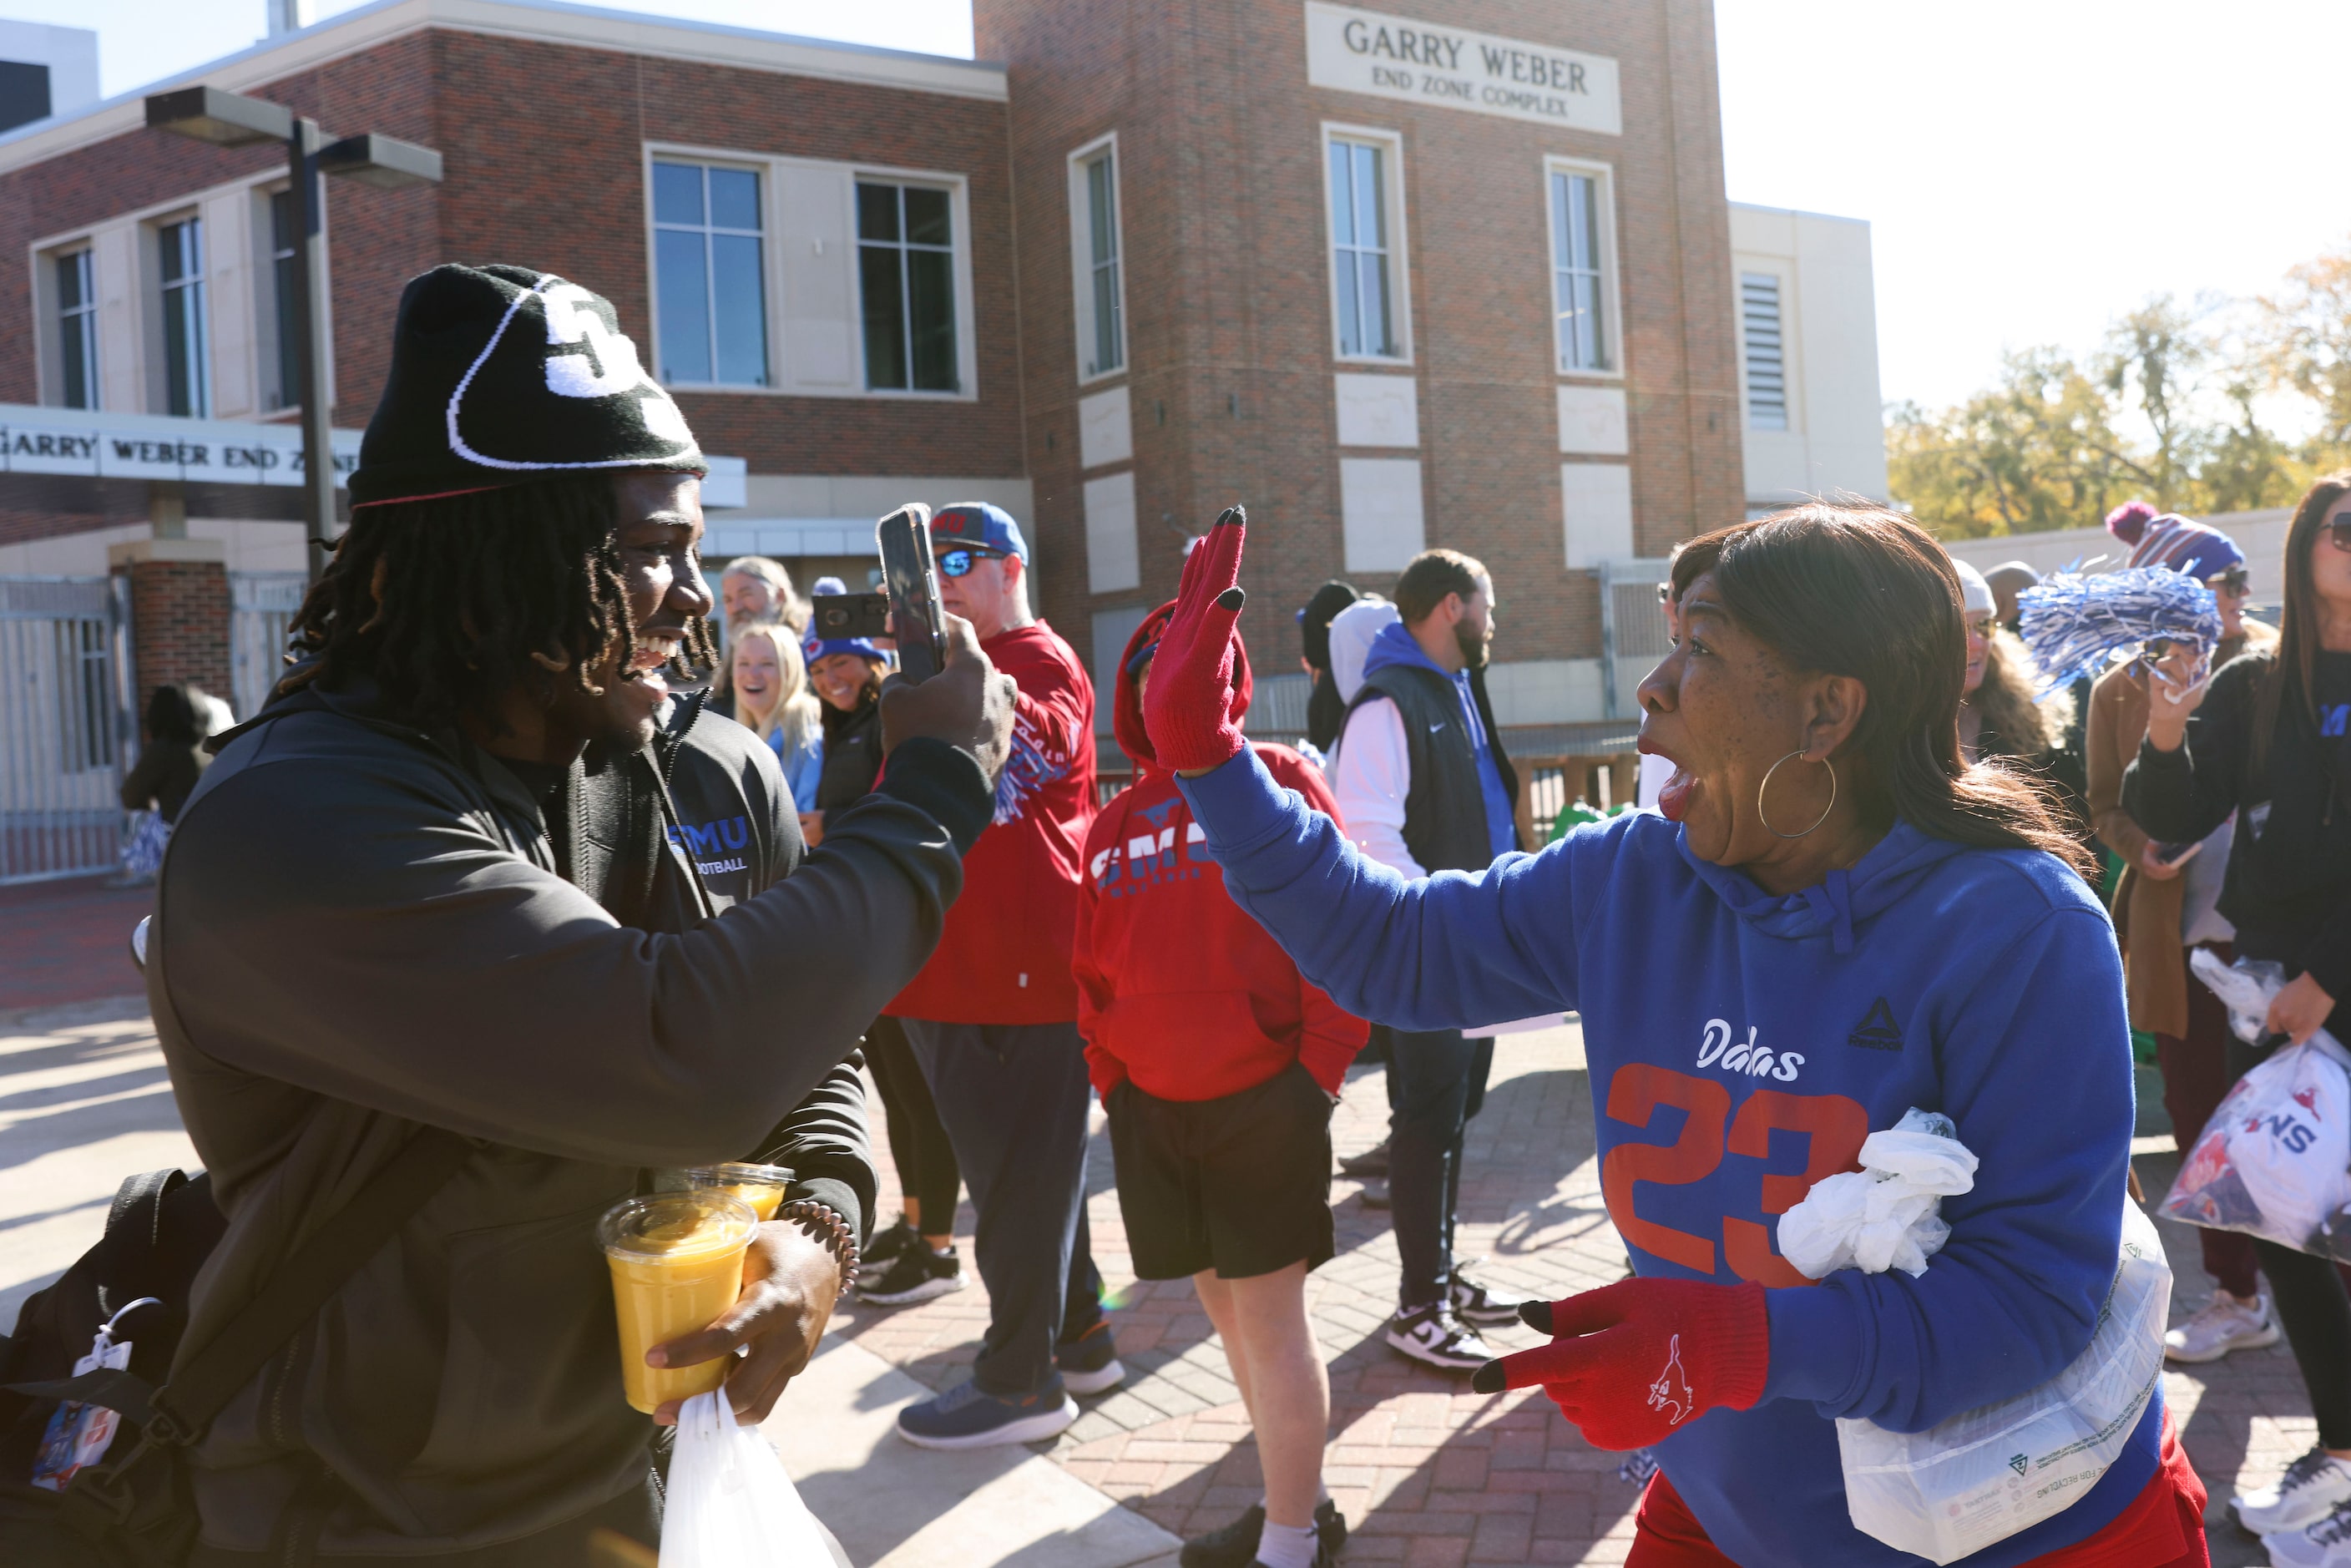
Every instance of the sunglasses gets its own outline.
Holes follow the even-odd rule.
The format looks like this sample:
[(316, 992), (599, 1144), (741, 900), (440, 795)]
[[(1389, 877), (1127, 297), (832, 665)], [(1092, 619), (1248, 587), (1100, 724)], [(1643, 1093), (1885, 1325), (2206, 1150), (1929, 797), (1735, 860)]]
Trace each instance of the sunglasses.
[(952, 579), (958, 579), (968, 574), (979, 559), (1001, 559), (998, 552), (959, 548), (939, 554), (936, 558), (936, 566), (941, 575)]
[[(2240, 566), (2218, 574), (2210, 580), (2221, 591), (2238, 598), (2250, 593), (2250, 576), (2248, 569)], [(2337, 548), (2351, 549), (2351, 543), (2344, 542), (2342, 534), (2337, 534)], [(2351, 517), (2346, 517), (2346, 529), (2351, 529)]]
[(2330, 517), (2324, 525), (2330, 541), (2336, 549), (2351, 553), (2351, 510)]
[(1966, 631), (1970, 634), (1990, 639), (1998, 629), (1999, 622), (1994, 615), (1988, 614), (1967, 619), (1964, 623)]

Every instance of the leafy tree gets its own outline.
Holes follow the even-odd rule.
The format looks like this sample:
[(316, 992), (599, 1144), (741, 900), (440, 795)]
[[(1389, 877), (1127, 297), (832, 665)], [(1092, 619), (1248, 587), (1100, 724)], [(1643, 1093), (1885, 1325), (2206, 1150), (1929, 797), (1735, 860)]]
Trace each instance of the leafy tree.
[(2273, 383), (2291, 388), (2316, 405), (2322, 423), (2318, 442), (2334, 450), (2351, 445), (2351, 245), (2291, 268), (2280, 290), (2256, 300), (2252, 348), (2255, 364)]

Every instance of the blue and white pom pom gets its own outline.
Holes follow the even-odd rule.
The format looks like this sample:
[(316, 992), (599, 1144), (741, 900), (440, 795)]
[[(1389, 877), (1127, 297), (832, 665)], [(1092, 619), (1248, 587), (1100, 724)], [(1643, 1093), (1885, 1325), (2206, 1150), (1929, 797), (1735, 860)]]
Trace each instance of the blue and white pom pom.
[(2060, 571), (2019, 594), (2022, 635), (2044, 679), (2039, 698), (2082, 677), (2101, 675), (2116, 656), (2137, 656), (2151, 640), (2193, 644), (2208, 658), (2221, 640), (2221, 624), (2213, 593), (2204, 583), (2175, 570), (2148, 567), (2090, 575)]

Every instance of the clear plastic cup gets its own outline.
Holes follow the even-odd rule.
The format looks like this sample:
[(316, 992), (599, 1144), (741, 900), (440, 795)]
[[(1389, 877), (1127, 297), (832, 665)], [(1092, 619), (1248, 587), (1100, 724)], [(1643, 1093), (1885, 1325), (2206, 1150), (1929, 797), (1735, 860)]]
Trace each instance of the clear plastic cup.
[(749, 1204), (716, 1187), (632, 1197), (611, 1207), (600, 1221), (597, 1236), (608, 1258), (613, 1282), (624, 1390), (631, 1406), (650, 1415), (663, 1403), (717, 1389), (735, 1362), (726, 1357), (683, 1368), (655, 1368), (644, 1363), (649, 1348), (705, 1328), (732, 1307), (739, 1297), (745, 1252), (758, 1218)]
[(724, 1190), (749, 1204), (761, 1222), (773, 1219), (784, 1198), (794, 1172), (786, 1167), (749, 1163), (729, 1163), (689, 1168), (684, 1173), (693, 1188)]

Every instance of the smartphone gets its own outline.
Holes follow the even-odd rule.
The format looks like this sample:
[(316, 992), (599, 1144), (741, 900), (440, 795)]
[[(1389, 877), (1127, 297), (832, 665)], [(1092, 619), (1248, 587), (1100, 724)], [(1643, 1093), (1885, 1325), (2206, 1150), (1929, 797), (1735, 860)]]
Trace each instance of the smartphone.
[(2193, 857), (2202, 848), (2202, 841), (2181, 843), (2160, 843), (2155, 846), (2158, 862), (2168, 868), (2177, 868)]
[(888, 595), (879, 592), (819, 595), (812, 598), (812, 631), (818, 638), (828, 641), (886, 638), (891, 635)]
[(931, 514), (927, 506), (908, 504), (879, 520), (877, 536), (892, 624), (890, 633), (896, 641), (901, 674), (910, 682), (921, 683), (940, 672), (945, 659), (944, 617), (928, 528)]

